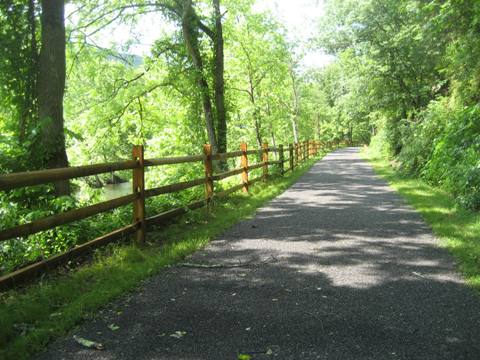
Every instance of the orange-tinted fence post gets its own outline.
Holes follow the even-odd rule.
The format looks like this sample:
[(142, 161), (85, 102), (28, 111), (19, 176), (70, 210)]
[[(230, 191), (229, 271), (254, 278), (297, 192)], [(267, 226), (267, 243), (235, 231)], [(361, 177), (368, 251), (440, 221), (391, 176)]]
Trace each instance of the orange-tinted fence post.
[(241, 143), (240, 148), (242, 152), (241, 161), (241, 166), (243, 169), (242, 176), (243, 188), (243, 192), (248, 192), (248, 163), (247, 148), (247, 144), (245, 143)]
[(268, 175), (268, 143), (263, 143), (262, 146), (262, 152), (263, 170), (263, 180), (266, 181), (267, 181)]
[(283, 144), (280, 144), (279, 147), (279, 162), (280, 172), (283, 177), (284, 174), (284, 151)]
[(205, 181), (205, 196), (207, 207), (211, 200), (213, 196), (214, 189), (213, 178), (212, 153), (211, 144), (205, 144), (203, 149), (204, 151), (204, 159)]
[(293, 173), (294, 167), (294, 154), (293, 145), (291, 144), (289, 144), (289, 161), (290, 169)]
[(299, 157), (299, 145), (297, 141), (294, 145), (295, 147), (295, 163), (296, 167), (298, 165)]
[(133, 221), (137, 224), (136, 239), (137, 244), (143, 244), (145, 241), (146, 228), (145, 215), (145, 190), (144, 167), (144, 149), (142, 145), (137, 145), (133, 147), (132, 153), (133, 159), (138, 162), (138, 167), (134, 168), (132, 176), (133, 193), (137, 195), (137, 196), (133, 203)]
[(305, 145), (306, 150), (305, 148), (306, 152), (305, 150), (306, 154), (306, 159), (308, 160), (310, 156), (310, 141), (308, 140), (306, 140), (305, 144), (306, 146)]

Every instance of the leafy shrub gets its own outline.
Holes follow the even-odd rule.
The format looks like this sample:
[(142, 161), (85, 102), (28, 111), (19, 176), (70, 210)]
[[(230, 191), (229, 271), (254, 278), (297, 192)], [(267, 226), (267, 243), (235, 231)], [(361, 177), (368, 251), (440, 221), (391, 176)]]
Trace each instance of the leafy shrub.
[(430, 159), (426, 165), (422, 173), (423, 177), (428, 181), (434, 184), (439, 185), (456, 196), (459, 204), (472, 209), (480, 209), (480, 105), (475, 105), (455, 111), (448, 123), (442, 136), (437, 143)]
[(450, 114), (446, 103), (446, 99), (441, 99), (436, 101), (432, 101), (426, 109), (417, 115), (417, 121), (411, 121), (403, 120), (400, 127), (402, 147), (400, 152), (397, 157), (400, 164), (400, 169), (404, 174), (419, 176), (426, 164), (431, 158), (434, 149), (436, 144), (443, 133), (445, 125), (448, 121)]

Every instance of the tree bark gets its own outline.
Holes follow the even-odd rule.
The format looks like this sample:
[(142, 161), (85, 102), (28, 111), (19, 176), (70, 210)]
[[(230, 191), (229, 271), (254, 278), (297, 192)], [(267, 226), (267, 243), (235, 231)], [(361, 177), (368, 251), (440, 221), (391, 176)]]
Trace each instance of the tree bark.
[(291, 118), (292, 124), (292, 129), (295, 143), (298, 143), (299, 139), (298, 134), (298, 118), (300, 110), (299, 96), (297, 86), (295, 74), (292, 66), (290, 66), (289, 73), (290, 71), (290, 75), (292, 82), (292, 87), (294, 98), (294, 113), (293, 113)]
[[(37, 84), (38, 96), (38, 109), (41, 126), (40, 145), (41, 161), (43, 166), (49, 168), (68, 167), (68, 161), (65, 144), (63, 109), (63, 99), (64, 95), (66, 63), (65, 46), (64, 0), (42, 0), (41, 25), (41, 46), (38, 67), (38, 80)], [(57, 195), (69, 195), (70, 189), (68, 180), (55, 183), (55, 188)]]
[(214, 121), (212, 105), (208, 83), (204, 75), (203, 64), (198, 43), (198, 35), (194, 24), (197, 20), (192, 4), (192, 0), (183, 0), (182, 27), (184, 40), (188, 55), (190, 56), (196, 72), (196, 77), (197, 83), (201, 92), (202, 102), (204, 113), (208, 138), (212, 149), (212, 153), (215, 154), (218, 152), (218, 148), (217, 143), (214, 125)]
[(215, 101), (217, 120), (217, 131), (218, 151), (222, 153), (227, 152), (227, 124), (225, 104), (224, 75), (224, 45), (222, 23), (220, 8), (220, 0), (213, 0), (213, 4), (215, 17), (214, 58), (215, 67), (214, 69), (215, 91)]

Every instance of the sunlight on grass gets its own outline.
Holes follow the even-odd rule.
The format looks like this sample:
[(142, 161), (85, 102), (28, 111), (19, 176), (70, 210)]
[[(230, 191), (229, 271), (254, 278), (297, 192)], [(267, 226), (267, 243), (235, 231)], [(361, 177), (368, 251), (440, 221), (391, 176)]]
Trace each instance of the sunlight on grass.
[(421, 180), (401, 176), (390, 166), (388, 162), (372, 149), (367, 149), (361, 153), (373, 166), (377, 173), (389, 181), (390, 185), (395, 189), (414, 207), (420, 212), (425, 220), (431, 227), (434, 233), (441, 241), (441, 245), (447, 248), (457, 260), (458, 267), (464, 276), (468, 284), (480, 292), (480, 213), (459, 208), (450, 194), (430, 186)]
[(164, 226), (149, 234), (147, 246), (140, 248), (130, 245), (111, 244), (97, 251), (90, 263), (65, 274), (50, 275), (43, 280), (23, 290), (6, 292), (0, 295), (0, 359), (25, 359), (40, 351), (52, 340), (67, 333), (73, 326), (95, 314), (99, 308), (128, 291), (132, 291), (140, 285), (141, 281), (182, 259), (204, 246), (217, 235), (243, 218), (253, 215), (256, 209), (285, 190), (310, 168), (312, 160), (305, 163), (292, 174), (283, 178), (275, 177), (267, 184), (261, 182), (252, 187), (249, 195), (238, 192), (223, 201), (217, 201), (209, 214), (203, 209), (192, 212), (169, 226)]

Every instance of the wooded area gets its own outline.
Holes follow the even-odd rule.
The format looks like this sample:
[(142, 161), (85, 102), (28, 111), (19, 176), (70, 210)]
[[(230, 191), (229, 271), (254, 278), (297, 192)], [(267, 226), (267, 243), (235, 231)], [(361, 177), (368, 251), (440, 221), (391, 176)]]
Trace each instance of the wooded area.
[[(189, 185), (198, 184), (204, 155), (195, 155), (199, 163), (189, 165), (190, 157), (179, 160), (185, 154), (198, 154), (205, 144), (210, 143), (216, 180), (242, 172), (231, 156), (239, 156), (238, 143), (257, 144), (249, 147), (259, 149), (267, 141), (277, 150), (277, 144), (299, 143), (309, 138), (321, 143), (345, 141), (350, 144), (369, 144), (380, 149), (401, 172), (422, 178), (453, 193), (459, 205), (478, 210), (480, 206), (479, 34), (480, 4), (473, 0), (402, 0), (326, 0), (324, 13), (308, 46), (333, 54), (334, 60), (324, 67), (307, 68), (302, 65), (302, 49), (288, 37), (289, 29), (269, 11), (257, 9), (255, 0), (196, 1), (190, 0), (128, 1), (4, 0), (0, 4), (0, 168), (4, 189), (0, 193), (1, 234), (58, 213), (76, 211), (104, 201), (122, 201), (106, 199), (105, 189), (127, 183), (136, 163), (129, 161), (132, 146), (144, 145), (147, 158), (157, 159), (143, 165), (150, 168), (143, 180), (150, 196), (173, 188), (182, 191), (145, 201), (148, 212), (158, 214), (174, 207), (181, 207), (200, 197), (200, 190)], [(70, 224), (32, 234), (11, 233), (21, 239), (7, 240), (0, 245), (0, 274), (64, 251), (130, 223), (132, 210), (121, 208)], [(103, 30), (123, 24), (134, 28), (150, 14), (155, 14), (162, 31), (147, 56), (134, 55), (130, 50), (140, 40), (133, 38), (124, 44), (102, 45)], [(42, 169), (71, 167), (67, 170), (48, 170), (53, 183), (45, 184)], [(166, 168), (152, 165), (179, 164)], [(281, 159), (276, 151), (272, 162)]]
[(334, 126), (341, 125), (350, 129), (349, 136), (369, 141), (389, 158), (397, 169), (405, 175), (416, 176), (453, 194), (459, 206), (476, 210), (480, 209), (480, 49), (480, 1), (433, 0), (429, 1), (409, 0), (327, 0), (326, 12), (319, 25), (318, 45), (336, 55), (337, 60), (317, 74), (321, 90), (319, 96), (320, 112)]
[[(231, 155), (238, 156), (238, 143), (244, 141), (259, 149), (268, 140), (276, 150), (269, 161), (278, 161), (277, 143), (298, 143), (313, 136), (319, 141), (319, 129), (312, 125), (310, 113), (302, 113), (300, 98), (310, 80), (309, 76), (301, 73), (294, 47), (286, 38), (287, 29), (268, 12), (253, 11), (254, 1), (212, 1), (170, 0), (154, 2), (134, 1), (66, 1), (8, 0), (0, 4), (0, 44), (4, 53), (0, 62), (0, 170), (3, 174), (0, 198), (2, 220), (0, 227), (4, 240), (0, 247), (0, 273), (7, 273), (26, 264), (47, 258), (130, 223), (132, 210), (116, 206), (133, 200), (123, 192), (118, 199), (105, 199), (105, 188), (129, 182), (129, 171), (137, 166), (128, 160), (132, 145), (145, 145), (146, 157), (155, 159), (145, 163), (145, 167), (167, 164), (180, 164), (168, 169), (150, 169), (144, 180), (133, 175), (133, 181), (144, 181), (151, 197), (173, 188), (177, 193), (147, 201), (147, 207), (152, 214), (162, 213), (176, 206), (184, 206), (200, 196), (200, 190), (189, 185), (200, 183), (201, 164), (188, 164), (192, 157), (181, 158), (176, 155), (197, 154), (205, 143), (210, 143), (216, 180), (241, 173)], [(160, 27), (170, 26), (155, 42), (148, 56), (132, 55), (126, 46), (101, 47), (97, 42), (103, 30), (123, 23), (135, 27), (149, 13), (156, 14)], [(51, 222), (33, 226), (58, 214), (83, 214), (76, 224), (54, 223), (61, 226), (50, 230)], [(96, 211), (98, 203), (103, 203), (102, 212)], [(134, 215), (143, 211), (134, 205)], [(66, 168), (45, 172), (41, 169)], [(196, 155), (194, 159), (203, 160), (204, 155)], [(24, 230), (11, 233), (14, 228)]]

